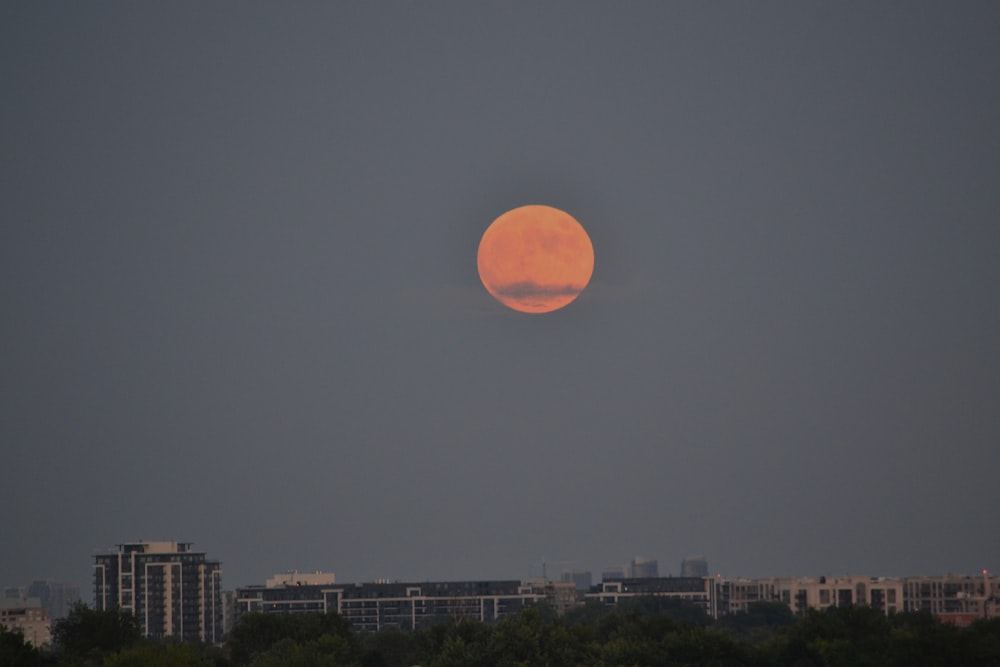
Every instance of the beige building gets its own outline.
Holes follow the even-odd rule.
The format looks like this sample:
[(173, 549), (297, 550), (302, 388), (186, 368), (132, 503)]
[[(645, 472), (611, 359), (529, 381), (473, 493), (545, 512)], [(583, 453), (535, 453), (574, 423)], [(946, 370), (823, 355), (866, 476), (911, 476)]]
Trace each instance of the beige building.
[(803, 615), (807, 609), (822, 609), (852, 605), (868, 605), (886, 614), (908, 611), (927, 611), (944, 620), (964, 625), (978, 618), (991, 618), (1000, 615), (1000, 577), (983, 572), (981, 576), (952, 575), (894, 578), (857, 576), (826, 576), (806, 578), (727, 579), (728, 595), (727, 613), (746, 612), (750, 604), (760, 601), (779, 601), (788, 605), (796, 615)]
[(907, 577), (904, 581), (905, 611), (927, 611), (944, 620), (961, 625), (967, 625), (978, 618), (992, 618), (1000, 615), (1000, 576), (990, 574), (984, 570), (980, 576), (947, 575), (935, 576)]
[(51, 643), (51, 621), (47, 612), (39, 598), (12, 597), (0, 599), (0, 625), (22, 633), (26, 641), (37, 647), (42, 647)]
[(309, 573), (303, 573), (296, 571), (277, 574), (266, 580), (266, 588), (273, 588), (284, 586), (319, 585), (327, 585), (335, 583), (335, 574), (318, 571)]
[(887, 615), (903, 610), (903, 580), (880, 577), (858, 576), (822, 576), (805, 578), (784, 578), (738, 579), (729, 581), (728, 613), (746, 612), (752, 603), (763, 601), (777, 601), (787, 604), (796, 615), (803, 615), (807, 609), (821, 609), (854, 605), (870, 606)]

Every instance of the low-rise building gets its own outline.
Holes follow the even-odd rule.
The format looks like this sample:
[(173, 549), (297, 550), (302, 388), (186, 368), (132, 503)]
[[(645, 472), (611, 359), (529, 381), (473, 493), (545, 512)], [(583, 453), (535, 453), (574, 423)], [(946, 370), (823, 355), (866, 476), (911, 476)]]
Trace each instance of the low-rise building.
[(617, 580), (605, 580), (584, 596), (588, 600), (596, 600), (608, 606), (617, 606), (621, 599), (646, 596), (667, 597), (689, 601), (701, 607), (712, 617), (717, 617), (721, 610), (724, 614), (728, 607), (728, 591), (725, 580), (704, 577), (659, 577), (655, 578), (632, 578)]
[(26, 641), (37, 647), (42, 647), (51, 643), (51, 620), (40, 599), (36, 597), (6, 597), (0, 600), (0, 625), (22, 633)]
[(415, 629), (443, 619), (470, 619), (489, 623), (537, 604), (547, 603), (558, 609), (568, 607), (570, 599), (576, 600), (575, 587), (570, 583), (547, 582), (542, 585), (512, 581), (423, 582), (417, 583), (305, 584), (243, 587), (236, 590), (235, 620), (247, 613), (338, 613), (351, 622), (355, 629), (375, 631), (390, 628)]
[(336, 580), (334, 573), (330, 573), (319, 571), (304, 573), (294, 570), (290, 572), (277, 574), (266, 581), (266, 587), (273, 588), (281, 586), (306, 585), (325, 585), (334, 584)]
[(944, 620), (960, 625), (967, 625), (976, 619), (996, 617), (1000, 611), (1000, 576), (990, 576), (986, 570), (979, 576), (952, 575), (907, 577), (903, 579), (904, 611), (927, 611)]
[(728, 613), (746, 612), (750, 604), (761, 601), (779, 601), (787, 604), (796, 615), (804, 615), (808, 609), (822, 609), (853, 605), (868, 605), (887, 615), (902, 610), (903, 600), (903, 588), (901, 580), (881, 577), (855, 576), (821, 576), (805, 578), (773, 578), (728, 580), (729, 596)]

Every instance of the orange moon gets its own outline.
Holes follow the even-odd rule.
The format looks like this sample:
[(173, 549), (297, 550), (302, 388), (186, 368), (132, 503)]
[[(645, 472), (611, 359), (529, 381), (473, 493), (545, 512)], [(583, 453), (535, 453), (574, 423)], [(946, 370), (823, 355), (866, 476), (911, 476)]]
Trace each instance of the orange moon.
[(490, 294), (503, 304), (515, 310), (528, 313), (546, 313), (562, 308), (577, 298), (590, 281), (594, 265), (593, 246), (584, 228), (570, 215), (558, 209), (541, 205), (530, 205), (513, 209), (498, 217), (485, 231), (478, 249), (478, 270), (482, 283)]

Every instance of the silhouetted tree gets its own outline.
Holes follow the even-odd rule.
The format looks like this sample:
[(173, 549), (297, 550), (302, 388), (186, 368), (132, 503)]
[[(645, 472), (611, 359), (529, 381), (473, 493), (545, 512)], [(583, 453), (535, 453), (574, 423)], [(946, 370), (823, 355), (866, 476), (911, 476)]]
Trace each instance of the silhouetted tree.
[(66, 617), (56, 622), (52, 634), (57, 653), (64, 659), (100, 663), (104, 655), (118, 652), (135, 644), (141, 639), (141, 633), (137, 621), (132, 614), (119, 608), (100, 611), (91, 609), (83, 603), (77, 603)]
[[(248, 665), (283, 640), (289, 640), (296, 645), (304, 645), (310, 642), (315, 642), (326, 636), (339, 640), (336, 644), (338, 649), (343, 648), (345, 653), (337, 658), (354, 660), (358, 656), (357, 639), (348, 621), (337, 613), (279, 614), (250, 613), (243, 616), (230, 633), (226, 644), (230, 658), (236, 666)], [(284, 647), (287, 655), (292, 656), (287, 642)], [(327, 642), (324, 646), (333, 647), (333, 643)]]
[(38, 649), (25, 640), (22, 631), (8, 629), (5, 625), (0, 625), (0, 665), (7, 667), (35, 667), (42, 664), (42, 656)]
[(564, 616), (565, 623), (570, 626), (585, 626), (594, 628), (601, 618), (615, 613), (615, 609), (597, 600), (588, 600), (582, 605), (571, 609), (566, 612)]
[(643, 596), (620, 598), (618, 605), (618, 611), (623, 613), (634, 612), (644, 616), (657, 615), (664, 615), (676, 620), (706, 626), (712, 624), (712, 619), (703, 607), (692, 601), (673, 597), (658, 595), (643, 595)]
[(985, 667), (1000, 667), (1000, 617), (987, 620), (978, 620), (968, 628), (964, 630), (966, 647), (969, 663)]
[(519, 665), (546, 665), (550, 667), (572, 667), (586, 662), (586, 646), (578, 643), (563, 621), (557, 616), (535, 608), (529, 608), (515, 616), (506, 617), (497, 623), (492, 634), (488, 652), (492, 664), (504, 667)]
[(380, 631), (363, 633), (359, 636), (362, 667), (409, 667), (419, 662), (418, 654), (419, 650), (417, 639), (419, 633), (391, 628)]
[(196, 646), (188, 644), (157, 642), (147, 642), (142, 644), (127, 648), (118, 653), (105, 657), (102, 667), (215, 667), (219, 661), (208, 656)]
[(783, 602), (761, 601), (749, 604), (747, 612), (730, 614), (720, 617), (716, 623), (717, 627), (730, 633), (734, 638), (753, 644), (759, 644), (771, 638), (780, 630), (795, 625), (796, 619), (789, 606)]
[(352, 643), (347, 637), (325, 634), (316, 639), (299, 641), (289, 638), (282, 639), (258, 656), (250, 663), (251, 667), (358, 667), (357, 657)]

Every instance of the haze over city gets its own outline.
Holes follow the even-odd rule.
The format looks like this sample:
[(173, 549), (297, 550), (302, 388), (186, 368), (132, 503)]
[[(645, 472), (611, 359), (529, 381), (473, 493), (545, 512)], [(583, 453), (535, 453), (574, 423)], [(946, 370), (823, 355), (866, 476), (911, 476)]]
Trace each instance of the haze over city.
[[(913, 575), (999, 570), (1000, 358), (1000, 5), (989, 3), (430, 2), (412, 3), (4, 3), (0, 8), (0, 416), (2, 537), (0, 586), (47, 578), (77, 583), (88, 601), (94, 554), (137, 539), (189, 541), (222, 563), (224, 587), (252, 584), (289, 569), (334, 571), (338, 581), (528, 578), (571, 568), (595, 572), (640, 555), (659, 560), (661, 574), (678, 573), (681, 558), (700, 553), (724, 576)], [(577, 219), (593, 241), (593, 278), (574, 302), (549, 314), (516, 313), (492, 299), (477, 275), (476, 252), (485, 228), (505, 211), (532, 203), (558, 207)]]

